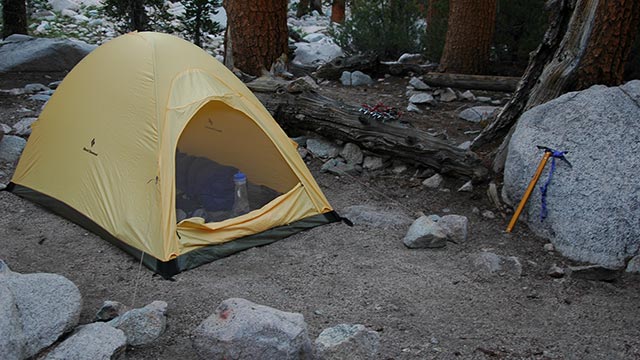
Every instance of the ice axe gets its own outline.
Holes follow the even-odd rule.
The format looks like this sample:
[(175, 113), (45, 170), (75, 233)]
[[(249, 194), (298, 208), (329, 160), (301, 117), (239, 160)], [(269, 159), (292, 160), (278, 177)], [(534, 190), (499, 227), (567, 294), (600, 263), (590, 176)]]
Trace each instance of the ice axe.
[(553, 158), (551, 170), (547, 182), (542, 190), (543, 202), (543, 210), (546, 210), (546, 205), (545, 201), (546, 189), (551, 179), (551, 177), (555, 168), (555, 158), (558, 158), (564, 161), (571, 167), (570, 163), (564, 156), (568, 151), (557, 151), (545, 146), (537, 146), (537, 149), (544, 150), (544, 154), (533, 177), (528, 186), (506, 230), (509, 234), (513, 229), (532, 192), (540, 177), (549, 158)]

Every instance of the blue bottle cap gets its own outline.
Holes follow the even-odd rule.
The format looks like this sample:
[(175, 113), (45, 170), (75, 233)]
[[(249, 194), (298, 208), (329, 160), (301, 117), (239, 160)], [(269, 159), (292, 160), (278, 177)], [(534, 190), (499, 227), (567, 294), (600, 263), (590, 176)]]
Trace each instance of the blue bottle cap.
[(234, 175), (234, 181), (246, 181), (246, 175), (240, 171)]

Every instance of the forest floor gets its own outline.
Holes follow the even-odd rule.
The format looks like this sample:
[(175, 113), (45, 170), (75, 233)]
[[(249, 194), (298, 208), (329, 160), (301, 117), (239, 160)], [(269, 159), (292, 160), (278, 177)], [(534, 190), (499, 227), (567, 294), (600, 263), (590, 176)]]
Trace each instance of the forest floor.
[[(0, 192), (0, 256), (14, 271), (22, 273), (44, 272), (59, 273), (77, 284), (83, 297), (82, 323), (89, 323), (105, 299), (139, 307), (159, 299), (169, 303), (167, 330), (156, 343), (127, 351), (128, 359), (198, 359), (191, 345), (191, 332), (226, 298), (238, 297), (286, 311), (302, 313), (308, 325), (312, 340), (324, 329), (342, 323), (361, 323), (381, 333), (380, 359), (640, 359), (640, 277), (626, 274), (614, 283), (550, 277), (546, 273), (553, 264), (565, 267), (574, 263), (543, 248), (546, 241), (533, 235), (522, 222), (510, 235), (503, 232), (509, 217), (495, 210), (486, 195), (487, 184), (478, 186), (471, 193), (456, 192), (465, 180), (446, 177), (444, 189), (425, 189), (414, 168), (397, 175), (389, 169), (348, 177), (319, 172), (322, 162), (313, 158), (308, 165), (332, 206), (338, 211), (350, 205), (368, 205), (414, 217), (417, 213), (466, 215), (469, 220), (469, 240), (460, 244), (449, 243), (444, 249), (411, 250), (401, 244), (408, 227), (382, 228), (335, 223), (305, 231), (270, 245), (245, 251), (175, 276), (170, 282), (139, 266), (139, 262), (99, 237), (72, 223), (8, 192)], [(478, 130), (480, 125), (464, 123), (456, 117), (458, 109), (472, 104), (457, 102), (439, 105), (421, 114), (407, 114), (405, 119), (418, 128), (445, 133), (456, 144), (474, 137), (463, 132)], [(323, 92), (355, 105), (382, 101), (389, 105), (406, 108), (406, 79), (391, 78), (370, 88), (347, 88), (335, 83), (325, 84)], [(523, 268), (522, 276), (485, 276), (472, 266), (472, 255), (484, 250), (519, 258)], [(10, 125), (31, 112), (36, 114), (42, 103), (0, 93), (0, 121)], [(20, 74), (0, 78), (0, 89), (11, 89), (35, 82), (46, 83), (61, 79), (64, 74)], [(496, 211), (495, 219), (484, 218), (472, 209)], [(7, 173), (0, 181), (7, 183), (13, 168), (0, 169)]]

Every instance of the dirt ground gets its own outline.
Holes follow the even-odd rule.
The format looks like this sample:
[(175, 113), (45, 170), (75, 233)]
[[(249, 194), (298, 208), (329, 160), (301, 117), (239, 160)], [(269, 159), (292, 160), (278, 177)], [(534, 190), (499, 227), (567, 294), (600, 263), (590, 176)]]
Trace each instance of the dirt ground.
[[(511, 235), (504, 232), (508, 218), (499, 215), (492, 220), (473, 213), (472, 208), (495, 210), (485, 195), (487, 185), (477, 186), (473, 193), (456, 192), (465, 180), (448, 178), (444, 187), (451, 191), (424, 189), (412, 168), (398, 176), (389, 170), (363, 174), (354, 178), (320, 173), (320, 160), (310, 160), (309, 166), (333, 207), (339, 211), (350, 205), (366, 204), (415, 216), (420, 211), (426, 214), (457, 214), (469, 217), (469, 239), (463, 244), (449, 243), (445, 249), (408, 250), (401, 242), (407, 228), (380, 228), (334, 224), (315, 228), (267, 246), (255, 248), (175, 276), (175, 281), (168, 281), (139, 266), (139, 262), (93, 234), (64, 219), (7, 192), (0, 192), (0, 256), (16, 273), (49, 272), (61, 274), (77, 284), (83, 296), (82, 324), (90, 322), (104, 300), (115, 300), (137, 308), (158, 299), (169, 303), (167, 332), (153, 344), (127, 350), (128, 359), (197, 359), (191, 344), (191, 332), (226, 298), (239, 297), (282, 310), (302, 313), (308, 325), (312, 340), (324, 329), (342, 323), (362, 323), (381, 333), (380, 359), (640, 359), (640, 277), (626, 274), (613, 284), (568, 278), (554, 279), (545, 274), (553, 263), (563, 266), (574, 264), (556, 253), (544, 251), (545, 240), (534, 236), (521, 222)], [(410, 114), (405, 119), (420, 129), (443, 132), (456, 143), (473, 138), (463, 132), (478, 130), (478, 125), (464, 123), (454, 117), (458, 109), (471, 104), (458, 102), (433, 108), (420, 115)], [(374, 88), (349, 89), (325, 84), (325, 91), (355, 104), (379, 102), (406, 107), (406, 79), (390, 79)], [(470, 255), (483, 250), (520, 258), (524, 273), (518, 278), (506, 276), (484, 277), (471, 267)], [(25, 97), (0, 94), (0, 121), (10, 125), (34, 112), (42, 105)], [(21, 74), (0, 79), (0, 90), (21, 87), (30, 82), (48, 82), (61, 79), (64, 74)], [(13, 169), (5, 167), (0, 181), (6, 183)]]

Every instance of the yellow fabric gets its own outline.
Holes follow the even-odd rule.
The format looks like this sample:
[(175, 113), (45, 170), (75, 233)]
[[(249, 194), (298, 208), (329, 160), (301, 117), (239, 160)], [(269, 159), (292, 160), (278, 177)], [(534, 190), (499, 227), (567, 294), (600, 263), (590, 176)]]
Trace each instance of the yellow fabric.
[[(61, 201), (88, 217), (120, 240), (161, 260), (166, 261), (202, 246), (221, 243), (332, 210), (314, 179), (297, 153), (295, 146), (251, 92), (225, 67), (198, 47), (170, 35), (155, 33), (129, 33), (100, 46), (79, 63), (65, 78), (33, 126), (33, 130), (14, 175), (13, 182), (30, 188)], [(213, 224), (199, 224), (195, 218), (176, 224), (175, 207), (175, 152), (178, 147), (192, 154), (206, 156), (239, 168), (253, 181), (285, 193), (262, 208), (240, 217)], [(210, 131), (201, 130), (210, 125), (216, 129)], [(212, 135), (217, 141), (211, 144)]]

